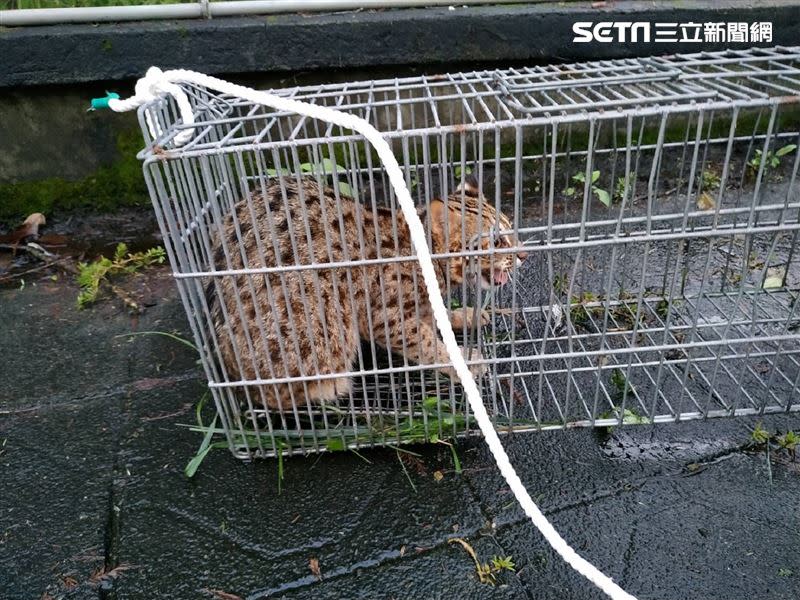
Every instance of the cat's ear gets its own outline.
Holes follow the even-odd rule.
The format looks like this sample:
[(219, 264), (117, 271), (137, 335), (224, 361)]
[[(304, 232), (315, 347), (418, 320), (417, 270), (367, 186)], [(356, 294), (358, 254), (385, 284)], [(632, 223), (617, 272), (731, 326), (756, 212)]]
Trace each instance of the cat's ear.
[(460, 182), (456, 190), (456, 194), (460, 194), (463, 192), (466, 196), (477, 197), (479, 196), (480, 192), (477, 179), (472, 175), (467, 175), (462, 185)]

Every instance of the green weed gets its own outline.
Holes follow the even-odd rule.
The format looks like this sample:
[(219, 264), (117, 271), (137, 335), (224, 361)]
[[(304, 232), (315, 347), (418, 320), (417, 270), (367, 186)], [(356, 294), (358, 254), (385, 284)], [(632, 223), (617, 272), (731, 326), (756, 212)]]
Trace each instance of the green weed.
[(757, 171), (763, 163), (765, 170), (774, 169), (780, 166), (781, 158), (782, 157), (795, 151), (798, 146), (795, 144), (788, 144), (775, 151), (768, 150), (765, 156), (760, 149), (755, 150), (755, 156), (747, 163), (752, 169)]
[(467, 552), (473, 560), (479, 580), (482, 584), (496, 585), (497, 581), (497, 576), (504, 571), (515, 572), (515, 566), (512, 556), (493, 556), (488, 563), (481, 563), (474, 548), (465, 540), (461, 538), (453, 538), (447, 541), (452, 544), (460, 544)]
[(800, 442), (800, 436), (793, 431), (789, 431), (782, 436), (775, 437), (779, 447), (787, 451), (791, 455), (793, 459), (796, 457), (796, 451), (797, 447)]
[[(591, 192), (595, 194), (600, 202), (607, 207), (609, 207), (611, 203), (611, 196), (606, 190), (594, 185), (599, 180), (601, 173), (598, 169), (592, 172), (590, 186)], [(572, 180), (585, 185), (586, 181), (584, 173), (578, 173), (572, 176)], [(578, 188), (575, 187), (569, 187), (563, 192), (568, 196), (574, 196)]]
[(721, 184), (721, 179), (719, 175), (715, 172), (709, 169), (706, 169), (701, 173), (700, 182), (702, 189), (707, 190), (718, 190)]
[(108, 282), (108, 278), (120, 274), (131, 274), (145, 267), (163, 263), (166, 255), (164, 249), (159, 247), (152, 248), (144, 252), (129, 253), (126, 244), (120, 242), (117, 246), (113, 259), (102, 257), (91, 263), (78, 263), (77, 282), (81, 290), (77, 298), (77, 308), (84, 308), (97, 300), (101, 284)]
[(772, 435), (768, 431), (763, 428), (762, 422), (758, 422), (755, 427), (751, 433), (751, 438), (752, 442), (758, 445), (762, 445), (767, 443), (771, 439)]
[(625, 191), (627, 187), (630, 196), (632, 196), (633, 190), (633, 186), (636, 180), (636, 172), (631, 171), (625, 176), (618, 177), (614, 191), (614, 197), (620, 200), (625, 200)]
[(469, 175), (473, 172), (472, 171), (471, 167), (467, 166), (462, 169), (461, 165), (457, 165), (454, 170), (455, 178), (459, 181), (462, 177), (462, 173), (464, 176)]

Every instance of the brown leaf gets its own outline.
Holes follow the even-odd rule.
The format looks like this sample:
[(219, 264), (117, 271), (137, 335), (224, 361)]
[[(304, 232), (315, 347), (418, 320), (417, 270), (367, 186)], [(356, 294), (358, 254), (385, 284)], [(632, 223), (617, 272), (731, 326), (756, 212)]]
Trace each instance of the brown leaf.
[(312, 573), (318, 580), (322, 580), (322, 576), (320, 568), (318, 559), (313, 557), (309, 559), (309, 567)]
[(427, 470), (423, 461), (419, 458), (410, 454), (403, 453), (399, 455), (401, 461), (405, 464), (407, 468), (412, 469), (419, 475), (423, 476), (427, 475)]
[(138, 566), (123, 563), (109, 570), (104, 567), (96, 569), (89, 578), (89, 582), (93, 584), (99, 584), (110, 579), (115, 579), (122, 575), (124, 571), (134, 568)]
[(61, 576), (61, 580), (64, 586), (68, 591), (78, 586), (78, 581), (74, 577), (70, 576)]
[(697, 200), (697, 207), (701, 210), (706, 211), (710, 211), (716, 209), (716, 202), (714, 198), (707, 192), (702, 192)]
[(211, 594), (215, 599), (220, 600), (243, 600), (240, 596), (233, 594), (228, 593), (221, 590), (205, 588), (201, 590), (206, 593)]

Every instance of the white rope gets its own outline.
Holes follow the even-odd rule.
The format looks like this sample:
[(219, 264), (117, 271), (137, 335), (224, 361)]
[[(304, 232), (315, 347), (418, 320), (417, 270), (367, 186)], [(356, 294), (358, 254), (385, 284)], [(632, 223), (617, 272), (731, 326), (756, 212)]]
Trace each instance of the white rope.
[[(177, 102), (184, 124), (194, 124), (194, 118), (186, 95), (177, 84), (183, 82), (195, 84), (282, 111), (291, 112), (328, 122), (360, 133), (372, 144), (382, 161), (409, 227), (412, 243), (417, 254), (428, 296), (439, 331), (468, 399), (471, 409), (502, 475), (525, 512), (555, 551), (574, 569), (615, 600), (637, 600), (590, 563), (575, 552), (557, 532), (535, 504), (512, 466), (488, 415), (476, 384), (458, 346), (438, 284), (427, 243), (425, 232), (405, 183), (401, 169), (388, 144), (379, 131), (366, 121), (354, 115), (258, 91), (199, 73), (185, 70), (162, 71), (153, 67), (137, 82), (134, 96), (125, 100), (112, 99), (108, 103), (109, 108), (118, 112), (128, 111), (146, 103), (165, 93), (172, 95)], [(191, 139), (194, 131), (190, 127), (176, 136), (175, 143), (179, 146)], [(153, 124), (148, 118), (151, 133), (156, 134)]]

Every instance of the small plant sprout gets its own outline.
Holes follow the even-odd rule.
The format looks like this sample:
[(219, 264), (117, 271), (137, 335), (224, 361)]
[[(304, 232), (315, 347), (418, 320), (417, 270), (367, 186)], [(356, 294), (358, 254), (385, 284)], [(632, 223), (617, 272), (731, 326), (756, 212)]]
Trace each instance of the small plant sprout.
[[(609, 207), (611, 203), (611, 196), (606, 190), (594, 185), (599, 180), (601, 173), (598, 169), (592, 172), (590, 186), (591, 192), (597, 196), (598, 200), (606, 206)], [(585, 175), (582, 173), (578, 173), (572, 176), (572, 180), (578, 183), (585, 184), (586, 182)], [(565, 191), (566, 195), (570, 196), (574, 195), (577, 191), (575, 187), (568, 187)]]
[(81, 288), (77, 300), (78, 308), (84, 308), (97, 300), (101, 284), (108, 283), (108, 277), (121, 274), (131, 274), (145, 267), (163, 263), (166, 255), (164, 249), (160, 247), (152, 248), (144, 252), (129, 253), (126, 244), (121, 243), (117, 245), (113, 259), (102, 257), (91, 263), (78, 263), (77, 282)]
[(762, 423), (758, 422), (755, 427), (751, 433), (751, 439), (755, 444), (760, 445), (766, 444), (772, 436), (768, 431), (764, 429)]
[(656, 305), (655, 310), (656, 314), (665, 322), (669, 313), (669, 309), (670, 305), (668, 299), (661, 299)]
[(781, 157), (782, 157), (795, 151), (798, 145), (795, 144), (790, 144), (782, 147), (775, 151), (768, 150), (765, 156), (762, 150), (758, 149), (755, 150), (755, 156), (747, 164), (754, 170), (758, 170), (764, 163), (764, 169), (774, 169), (781, 165)]
[(462, 170), (462, 165), (457, 165), (454, 170), (455, 177), (457, 180), (461, 180), (463, 174), (464, 176), (472, 174), (472, 170), (469, 166), (465, 166)]
[(625, 200), (625, 192), (627, 187), (629, 195), (632, 195), (632, 188), (636, 178), (636, 172), (632, 171), (625, 176), (618, 177), (615, 186), (614, 193), (614, 197), (620, 200)]
[(452, 544), (460, 544), (470, 556), (475, 564), (476, 571), (480, 582), (484, 584), (492, 585), (496, 585), (497, 581), (497, 576), (504, 571), (515, 572), (515, 565), (511, 556), (501, 557), (496, 555), (491, 558), (490, 562), (486, 563), (481, 563), (474, 548), (465, 540), (461, 538), (453, 538), (447, 541)]
[(504, 570), (512, 572), (516, 571), (515, 570), (515, 565), (511, 556), (504, 557), (494, 556), (491, 560), (492, 567), (495, 571), (499, 572)]
[(771, 486), (773, 480), (770, 453), (771, 442), (773, 435), (763, 427), (762, 423), (758, 422), (751, 433), (751, 441), (754, 446), (759, 448), (763, 446), (765, 453), (765, 460), (769, 482)]
[(715, 190), (719, 189), (721, 182), (720, 176), (714, 171), (710, 169), (705, 169), (701, 174), (700, 178), (700, 182), (702, 189), (707, 190)]
[(566, 275), (560, 274), (556, 274), (553, 279), (552, 287), (555, 292), (560, 293), (565, 293), (568, 289), (568, 279)]
[(791, 456), (794, 461), (796, 458), (796, 451), (797, 447), (800, 442), (800, 436), (793, 431), (789, 431), (782, 436), (778, 436), (776, 440), (780, 448), (786, 450)]

